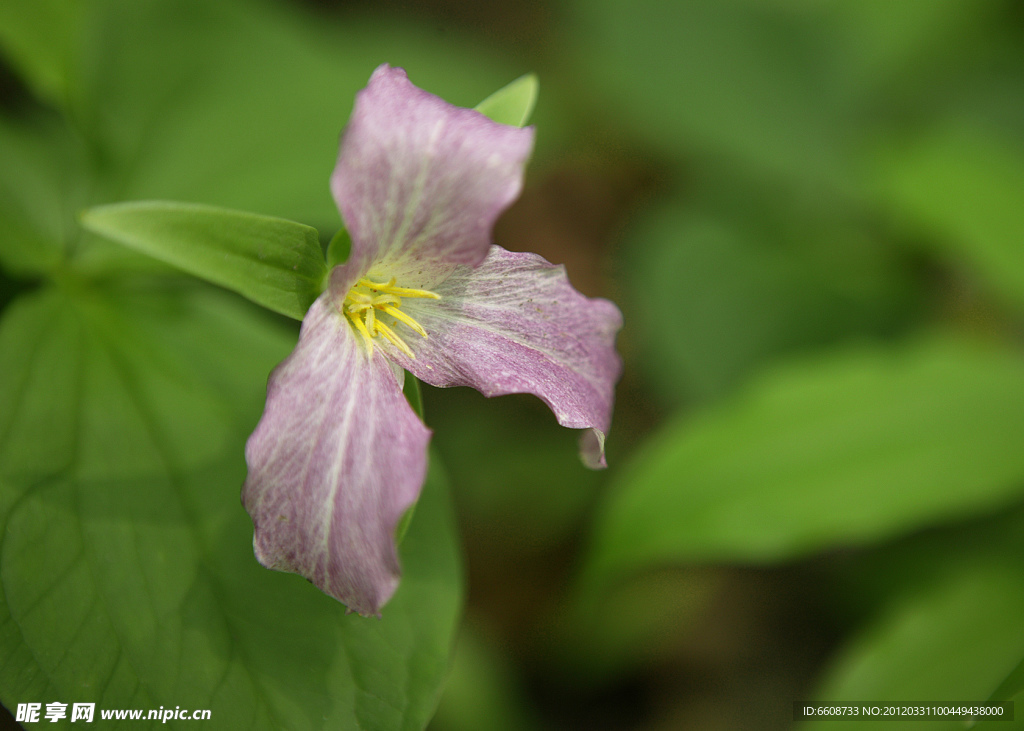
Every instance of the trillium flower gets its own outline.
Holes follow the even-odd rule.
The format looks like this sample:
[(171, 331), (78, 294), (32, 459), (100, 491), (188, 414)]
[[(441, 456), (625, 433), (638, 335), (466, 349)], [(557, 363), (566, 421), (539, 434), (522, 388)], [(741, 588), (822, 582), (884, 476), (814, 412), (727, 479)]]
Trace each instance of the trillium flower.
[(563, 426), (582, 430), (581, 455), (590, 467), (604, 466), (604, 435), (610, 424), (614, 385), (622, 367), (613, 345), (622, 317), (612, 302), (584, 297), (571, 287), (563, 269), (534, 254), (510, 252), (491, 244), (492, 225), (521, 191), (524, 166), (533, 146), (533, 129), (499, 125), (474, 110), (458, 108), (410, 84), (403, 69), (379, 66), (356, 101), (331, 180), (331, 189), (352, 241), (349, 259), (329, 272), (329, 286), (306, 313), (296, 350), (271, 373), (264, 415), (245, 447), (248, 471), (242, 500), (254, 523), (255, 556), (267, 568), (298, 573), (360, 615), (376, 615), (396, 590), (400, 574), (395, 532), (399, 519), (416, 501), (425, 478), (430, 431), (420, 420), (401, 392), (404, 370), (433, 386), (470, 385), (488, 396), (529, 392), (543, 399)]

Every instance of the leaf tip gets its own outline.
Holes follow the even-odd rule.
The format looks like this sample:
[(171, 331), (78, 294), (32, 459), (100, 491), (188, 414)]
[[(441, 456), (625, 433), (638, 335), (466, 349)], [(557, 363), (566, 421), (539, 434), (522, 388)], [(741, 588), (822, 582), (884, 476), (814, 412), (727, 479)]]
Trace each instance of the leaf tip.
[(531, 72), (519, 77), (486, 98), (475, 109), (494, 121), (512, 126), (522, 127), (526, 125), (534, 109), (539, 91), (539, 80), (536, 74)]

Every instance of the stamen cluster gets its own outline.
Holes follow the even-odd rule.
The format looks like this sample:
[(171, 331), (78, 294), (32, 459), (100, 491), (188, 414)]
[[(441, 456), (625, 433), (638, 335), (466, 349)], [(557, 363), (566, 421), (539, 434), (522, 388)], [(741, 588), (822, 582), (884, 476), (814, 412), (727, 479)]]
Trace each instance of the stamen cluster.
[(380, 334), (411, 358), (415, 358), (414, 353), (400, 336), (394, 332), (394, 328), (381, 320), (380, 313), (388, 315), (407, 326), (423, 337), (428, 337), (427, 333), (419, 323), (400, 309), (403, 297), (412, 298), (440, 299), (440, 295), (430, 291), (395, 286), (396, 279), (392, 277), (389, 281), (382, 283), (375, 282), (366, 278), (360, 278), (348, 293), (342, 304), (342, 311), (363, 338), (371, 355), (373, 351), (373, 338)]

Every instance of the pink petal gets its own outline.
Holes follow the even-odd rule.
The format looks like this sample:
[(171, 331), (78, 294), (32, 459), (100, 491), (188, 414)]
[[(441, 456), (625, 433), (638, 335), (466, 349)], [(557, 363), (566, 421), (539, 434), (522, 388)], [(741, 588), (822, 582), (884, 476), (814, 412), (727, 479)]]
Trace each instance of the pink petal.
[(356, 277), (379, 270), (381, 278), (396, 276), (402, 286), (429, 289), (457, 264), (476, 265), (487, 255), (495, 219), (520, 193), (525, 163), (532, 149), (533, 131), (495, 123), (476, 111), (456, 107), (412, 85), (402, 69), (382, 65), (375, 70), (366, 89), (358, 94), (331, 180), (331, 190), (353, 241), (350, 261), (331, 276), (336, 290), (345, 290)]
[(307, 312), (296, 349), (270, 376), (265, 413), (245, 447), (249, 471), (241, 497), (255, 525), (254, 547), (257, 559), (268, 568), (298, 573), (361, 615), (377, 614), (397, 588), (400, 570), (393, 532), (400, 517), (416, 501), (425, 477), (429, 433), (403, 397), (390, 364), (377, 352), (370, 358), (346, 320), (323, 294)]
[(469, 385), (489, 396), (516, 393), (534, 393), (550, 407), (563, 426), (590, 430), (581, 437), (581, 456), (590, 467), (604, 467), (604, 435), (610, 426), (614, 386), (621, 372), (621, 362), (614, 348), (615, 335), (623, 323), (617, 306), (604, 299), (588, 299), (571, 287), (563, 266), (554, 266), (536, 254), (510, 252), (493, 245), (486, 259), (476, 268), (460, 267), (435, 290), (443, 297), (440, 301), (404, 299), (403, 308), (428, 331), (428, 339), (397, 326), (417, 358), (410, 359), (388, 343), (385, 347), (390, 357), (425, 382), (437, 386)]

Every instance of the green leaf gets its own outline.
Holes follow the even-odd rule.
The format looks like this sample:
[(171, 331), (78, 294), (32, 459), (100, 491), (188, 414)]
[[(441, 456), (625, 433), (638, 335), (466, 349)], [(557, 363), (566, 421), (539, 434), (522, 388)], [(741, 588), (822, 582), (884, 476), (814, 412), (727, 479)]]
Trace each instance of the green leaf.
[(1024, 149), (989, 131), (976, 129), (966, 124), (949, 124), (910, 145), (901, 144), (877, 163), (878, 186), (888, 205), (924, 233), (932, 244), (952, 262), (966, 264), (993, 292), (1019, 308), (1024, 307)]
[(180, 268), (187, 272), (233, 290), (273, 311), (301, 320), (312, 303), (323, 291), (327, 270), (315, 228), (290, 221), (196, 204), (157, 201), (116, 204), (89, 209), (81, 215), (82, 225), (87, 229)]
[(424, 412), (420, 382), (411, 374), (406, 372), (404, 380), (403, 392), (410, 405), (422, 421), (424, 419)]
[[(9, 707), (20, 702), (96, 702), (99, 708), (208, 707), (218, 729), (421, 729), (432, 713), (444, 675), (459, 609), (460, 572), (444, 478), (436, 459), (402, 549), (404, 580), (380, 620), (357, 617), (299, 577), (262, 569), (251, 554), (252, 525), (237, 501), (244, 474), (243, 444), (259, 413), (266, 373), (294, 344), (294, 333), (276, 328), (247, 305), (222, 294), (98, 294), (85, 288), (67, 294), (47, 289), (13, 304), (0, 322), (0, 654), (0, 700)], [(49, 422), (53, 437), (40, 431)]]
[[(420, 383), (418, 379), (409, 372), (405, 372), (404, 377), (403, 393), (410, 405), (421, 421), (425, 421)], [(414, 502), (401, 516), (395, 529), (395, 540), (399, 544), (403, 541), (414, 516), (417, 503)]]
[(631, 133), (688, 164), (696, 152), (739, 163), (751, 170), (821, 182), (833, 189), (847, 177), (850, 116), (842, 115), (843, 89), (825, 74), (831, 67), (830, 37), (806, 23), (806, 17), (778, 3), (762, 3), (755, 0), (693, 0), (686, 2), (595, 0), (577, 0), (571, 4), (577, 29), (580, 81), (598, 90), (605, 101), (594, 112), (628, 126)]
[(4, 312), (0, 332), (0, 420), (0, 476), (31, 483), (58, 474), (70, 466), (74, 451), (77, 394), (80, 388), (81, 332), (72, 312), (65, 307), (63, 298), (51, 291), (43, 295), (15, 300)]
[(1024, 691), (1024, 659), (1016, 665), (1016, 666), (1006, 677), (987, 699), (987, 702), (998, 703), (1010, 699)]
[(15, 275), (36, 275), (53, 270), (64, 257), (67, 244), (78, 231), (70, 209), (75, 201), (82, 202), (82, 181), (75, 179), (82, 175), (82, 165), (75, 146), (66, 131), (47, 117), (32, 117), (27, 123), (11, 121), (0, 114), (0, 146), (3, 150), (3, 163), (0, 167), (0, 265)]
[(539, 90), (539, 83), (535, 74), (528, 74), (519, 78), (492, 94), (476, 106), (476, 110), (493, 120), (499, 123), (513, 126), (522, 127), (526, 124), (534, 108)]
[(904, 0), (897, 4), (881, 0), (863, 0), (856, 3), (837, 3), (817, 6), (830, 28), (840, 30), (833, 49), (839, 51), (842, 74), (836, 74), (835, 82), (849, 85), (847, 92), (859, 102), (877, 103), (878, 95), (901, 93), (917, 100), (947, 78), (942, 69), (951, 64), (967, 63), (965, 57), (979, 40), (984, 43), (990, 39), (992, 17), (998, 12), (993, 6), (973, 0), (949, 0), (939, 3), (928, 0)]
[(594, 579), (647, 564), (671, 561), (778, 561), (832, 546), (873, 542), (934, 522), (988, 510), (1020, 495), (1024, 472), (1024, 362), (1015, 351), (949, 337), (936, 337), (893, 352), (862, 348), (800, 363), (769, 373), (732, 402), (699, 417), (676, 420), (651, 439), (623, 471), (598, 522), (589, 571)]
[(90, 138), (113, 162), (114, 179), (96, 202), (151, 199), (192, 200), (308, 222), (323, 230), (335, 230), (340, 220), (327, 183), (337, 157), (339, 134), (347, 121), (356, 92), (365, 86), (375, 67), (384, 61), (406, 68), (417, 85), (461, 106), (471, 106), (513, 74), (500, 54), (453, 30), (442, 36), (418, 23), (298, 12), (298, 6), (240, 0), (106, 0), (101, 4), (89, 3), (91, 39), (89, 98), (97, 112), (88, 121)]
[[(661, 398), (671, 405), (708, 402), (732, 391), (757, 369), (789, 352), (809, 350), (853, 336), (888, 332), (913, 315), (913, 279), (903, 271), (891, 248), (859, 231), (837, 210), (821, 204), (814, 214), (794, 211), (784, 198), (730, 181), (704, 182), (701, 200), (680, 196), (640, 212), (624, 240), (618, 259), (626, 287), (620, 302), (641, 352), (637, 363)], [(650, 291), (672, 292), (672, 297), (650, 297)]]
[[(85, 206), (124, 200), (188, 200), (304, 221), (330, 231), (338, 227), (338, 213), (327, 183), (338, 152), (338, 139), (356, 94), (382, 59), (409, 69), (418, 85), (461, 105), (471, 105), (512, 75), (498, 54), (452, 32), (443, 38), (415, 23), (379, 23), (371, 19), (334, 20), (271, 4), (232, 0), (210, 4), (201, 0), (104, 0), (100, 2), (75, 2), (79, 40), (66, 49), (75, 72), (74, 104), (64, 120), (70, 130), (69, 139), (87, 152), (88, 170), (48, 139), (38, 146), (55, 159), (23, 166), (0, 130), (5, 165), (0, 165), (0, 188), (9, 176), (15, 182), (9, 207), (0, 202), (0, 263), (9, 269), (33, 272), (52, 269), (52, 258), (24, 256), (30, 243), (43, 254), (50, 253), (20, 233), (23, 217), (42, 222), (48, 237), (55, 228), (61, 240), (45, 239), (46, 246), (64, 245), (84, 267), (97, 274), (138, 270), (144, 258), (92, 235), (82, 237), (74, 215)], [(46, 7), (63, 7), (59, 0), (17, 0), (0, 11), (25, 15), (1, 29), (17, 33), (21, 23), (44, 19)], [(56, 170), (63, 197), (36, 198), (36, 178)], [(60, 30), (42, 25), (36, 29), (54, 47), (61, 45)], [(6, 208), (20, 226), (18, 236), (6, 236)], [(17, 259), (5, 257), (4, 248), (17, 248)]]
[[(1024, 627), (1019, 618), (1024, 615), (1024, 582), (1016, 570), (982, 565), (950, 576), (926, 590), (897, 601), (870, 627), (840, 652), (816, 696), (819, 703), (840, 703), (846, 701), (867, 701), (905, 703), (924, 701), (980, 704), (1007, 673), (1024, 651)], [(839, 725), (844, 729), (872, 729), (907, 728), (907, 723), (871, 719), (847, 721)], [(922, 720), (912, 726), (923, 729), (964, 729), (963, 720)], [(810, 722), (802, 729), (834, 728), (832, 722)], [(1007, 727), (1003, 722), (993, 728)]]
[(60, 105), (66, 102), (73, 78), (83, 3), (78, 0), (8, 0), (0, 5), (0, 47), (29, 85), (41, 99)]
[(328, 270), (332, 269), (337, 265), (345, 263), (350, 255), (352, 242), (351, 237), (346, 228), (341, 228), (332, 238), (329, 243), (326, 256)]

